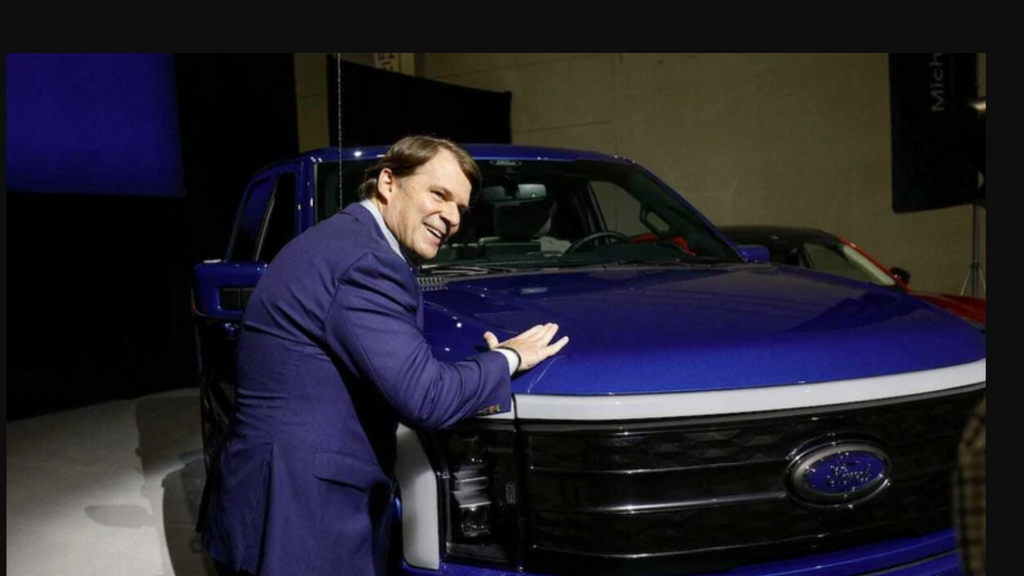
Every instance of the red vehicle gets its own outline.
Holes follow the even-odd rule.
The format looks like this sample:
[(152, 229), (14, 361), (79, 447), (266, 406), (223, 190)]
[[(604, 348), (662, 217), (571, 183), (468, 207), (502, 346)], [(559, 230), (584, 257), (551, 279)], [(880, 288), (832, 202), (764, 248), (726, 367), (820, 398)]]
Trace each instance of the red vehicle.
[(903, 269), (895, 267), (891, 269), (883, 265), (857, 245), (843, 238), (818, 230), (807, 228), (775, 226), (723, 226), (719, 229), (736, 245), (760, 245), (768, 248), (771, 262), (809, 268), (904, 291), (963, 317), (986, 324), (987, 300), (975, 297), (914, 291), (909, 288), (910, 273)]

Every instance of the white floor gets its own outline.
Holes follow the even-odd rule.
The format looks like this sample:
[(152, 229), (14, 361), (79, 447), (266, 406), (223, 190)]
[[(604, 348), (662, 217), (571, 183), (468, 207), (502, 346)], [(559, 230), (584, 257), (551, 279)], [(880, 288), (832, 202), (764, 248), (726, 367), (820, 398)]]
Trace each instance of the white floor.
[(114, 402), (7, 423), (7, 576), (52, 576), (68, 574), (78, 576), (214, 576), (214, 571), (200, 549), (194, 527), (205, 476), (201, 448), (198, 390), (188, 389), (131, 400)]

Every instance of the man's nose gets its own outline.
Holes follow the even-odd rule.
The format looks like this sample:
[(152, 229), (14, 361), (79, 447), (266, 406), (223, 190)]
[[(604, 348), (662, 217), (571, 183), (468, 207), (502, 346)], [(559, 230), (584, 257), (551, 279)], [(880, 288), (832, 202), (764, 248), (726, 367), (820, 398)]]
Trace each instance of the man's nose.
[(458, 227), (460, 223), (460, 214), (456, 204), (448, 202), (450, 203), (446, 203), (441, 215), (442, 220), (447, 224), (449, 235), (453, 233)]

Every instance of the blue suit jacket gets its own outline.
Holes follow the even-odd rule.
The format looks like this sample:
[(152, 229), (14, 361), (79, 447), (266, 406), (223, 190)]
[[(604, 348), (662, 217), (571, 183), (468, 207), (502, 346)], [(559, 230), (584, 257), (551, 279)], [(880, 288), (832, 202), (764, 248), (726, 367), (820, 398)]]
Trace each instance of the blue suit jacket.
[(237, 414), (210, 484), (202, 543), (211, 556), (232, 567), (262, 575), (383, 574), (386, 562), (397, 422), (420, 428), (443, 428), (493, 405), (510, 406), (510, 379), (507, 359), (497, 352), (486, 352), (457, 363), (437, 362), (422, 334), (423, 303), (413, 269), (390, 248), (371, 213), (356, 203), (292, 240), (274, 259), (247, 304), (238, 345)]

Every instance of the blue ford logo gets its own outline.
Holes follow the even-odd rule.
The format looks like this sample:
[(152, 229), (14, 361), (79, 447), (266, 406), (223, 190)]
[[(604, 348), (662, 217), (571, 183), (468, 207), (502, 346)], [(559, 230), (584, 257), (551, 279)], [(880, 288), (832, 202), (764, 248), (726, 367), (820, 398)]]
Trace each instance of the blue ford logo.
[(789, 468), (789, 484), (795, 496), (810, 503), (824, 505), (850, 505), (877, 495), (888, 487), (890, 466), (888, 457), (880, 448), (864, 443), (835, 443), (812, 449), (795, 459)]

